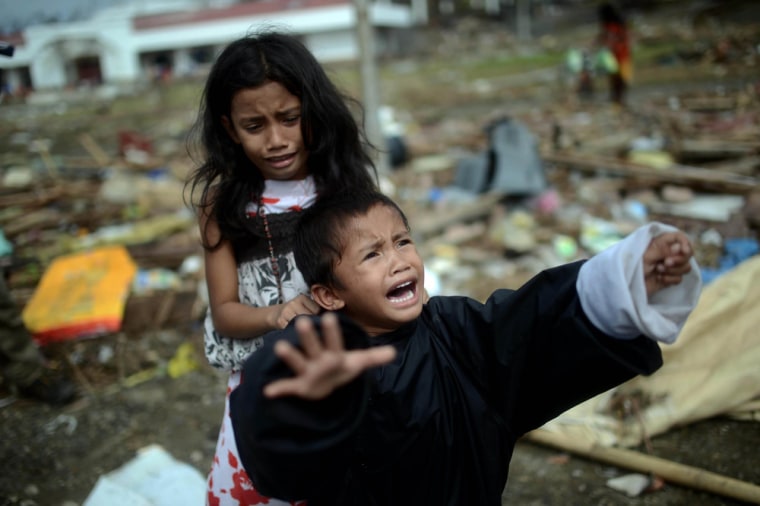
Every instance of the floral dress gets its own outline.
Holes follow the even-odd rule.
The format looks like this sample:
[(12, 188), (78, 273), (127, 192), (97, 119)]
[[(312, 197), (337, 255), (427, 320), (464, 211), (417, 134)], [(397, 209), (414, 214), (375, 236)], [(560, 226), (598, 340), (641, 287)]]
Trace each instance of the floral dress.
[[(248, 339), (235, 339), (224, 337), (215, 331), (209, 309), (204, 322), (204, 344), (206, 357), (211, 365), (230, 372), (226, 393), (225, 408), (215, 454), (208, 477), (206, 506), (245, 506), (263, 504), (270, 506), (278, 506), (302, 504), (265, 497), (257, 492), (240, 462), (229, 414), (229, 395), (243, 380), (240, 370), (246, 358), (261, 347), (263, 341), (260, 337)], [(301, 181), (267, 181), (261, 202), (267, 214), (274, 253), (278, 264), (283, 300), (290, 300), (301, 294), (308, 294), (308, 288), (295, 263), (291, 241), (300, 210), (312, 204), (316, 196), (313, 178), (308, 178)], [(249, 241), (255, 245), (234, 245), (238, 266), (239, 298), (241, 303), (261, 307), (277, 304), (280, 295), (269, 252), (269, 245), (258, 214), (259, 204), (251, 201), (246, 208), (252, 235), (260, 240)]]

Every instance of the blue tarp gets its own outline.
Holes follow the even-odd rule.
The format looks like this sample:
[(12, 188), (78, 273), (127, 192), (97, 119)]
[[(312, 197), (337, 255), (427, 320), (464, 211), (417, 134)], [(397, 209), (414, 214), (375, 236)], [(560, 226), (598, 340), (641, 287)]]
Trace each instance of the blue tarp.
[(760, 247), (757, 240), (750, 238), (733, 238), (725, 240), (724, 245), (724, 253), (719, 262), (718, 267), (714, 268), (704, 267), (701, 269), (702, 281), (706, 284), (733, 268), (740, 263), (749, 258), (760, 253)]

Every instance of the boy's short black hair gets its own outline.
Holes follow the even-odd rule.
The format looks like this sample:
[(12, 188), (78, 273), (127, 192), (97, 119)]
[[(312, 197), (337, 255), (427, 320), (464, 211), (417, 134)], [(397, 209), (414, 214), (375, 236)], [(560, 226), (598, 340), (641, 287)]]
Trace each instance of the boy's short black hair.
[(346, 192), (319, 199), (315, 204), (304, 211), (296, 228), (294, 240), (294, 255), (296, 263), (308, 286), (319, 284), (333, 287), (342, 288), (334, 273), (334, 267), (340, 259), (349, 239), (345, 231), (349, 219), (367, 214), (370, 209), (378, 205), (386, 206), (396, 210), (408, 231), (409, 226), (407, 217), (394, 201), (382, 193), (373, 191), (361, 191), (359, 192)]

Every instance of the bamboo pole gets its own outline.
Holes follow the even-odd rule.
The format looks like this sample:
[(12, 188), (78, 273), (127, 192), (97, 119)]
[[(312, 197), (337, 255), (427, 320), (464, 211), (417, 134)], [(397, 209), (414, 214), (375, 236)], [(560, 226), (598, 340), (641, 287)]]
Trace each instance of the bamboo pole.
[(585, 443), (543, 430), (538, 430), (525, 435), (528, 441), (564, 450), (583, 457), (643, 473), (650, 473), (660, 477), (669, 482), (755, 504), (760, 504), (760, 486), (694, 467), (647, 455), (631, 450), (613, 447), (606, 447), (592, 443)]

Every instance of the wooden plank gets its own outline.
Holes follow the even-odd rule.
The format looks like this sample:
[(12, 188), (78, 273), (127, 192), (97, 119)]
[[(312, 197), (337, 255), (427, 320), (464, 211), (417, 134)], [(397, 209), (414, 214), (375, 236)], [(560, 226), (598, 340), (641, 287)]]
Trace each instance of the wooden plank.
[(111, 158), (89, 133), (82, 133), (79, 138), (81, 144), (97, 164), (101, 167), (108, 167), (111, 162)]
[(760, 156), (747, 156), (734, 160), (715, 162), (707, 164), (703, 164), (706, 169), (722, 171), (740, 175), (753, 176), (760, 168)]
[(28, 208), (41, 207), (62, 197), (64, 193), (64, 188), (60, 184), (45, 188), (36, 188), (32, 190), (27, 190), (10, 192), (0, 195), (0, 209), (6, 209), (12, 207), (21, 207)]
[(572, 167), (576, 169), (588, 172), (605, 172), (631, 178), (653, 179), (664, 182), (679, 183), (739, 193), (749, 192), (760, 188), (760, 182), (757, 178), (733, 173), (676, 164), (666, 169), (660, 169), (612, 158), (592, 155), (575, 155), (564, 153), (547, 151), (541, 153), (542, 158), (545, 162)]
[(457, 223), (462, 223), (487, 217), (491, 212), (494, 207), (504, 196), (499, 193), (489, 193), (478, 196), (477, 200), (471, 203), (456, 205), (452, 204), (445, 212), (425, 214), (411, 224), (412, 232), (416, 235), (426, 238), (439, 233), (447, 227)]
[(43, 208), (29, 212), (11, 222), (4, 224), (3, 230), (6, 236), (11, 239), (20, 234), (29, 230), (40, 229), (53, 228), (58, 226), (62, 219), (61, 213), (52, 209)]
[(684, 97), (680, 99), (681, 108), (696, 112), (718, 112), (734, 110), (737, 106), (737, 99), (733, 96), (706, 96), (702, 97)]
[(760, 150), (760, 143), (756, 142), (745, 142), (729, 141), (725, 139), (680, 139), (675, 141), (671, 151), (680, 161), (693, 160), (719, 160), (729, 158), (737, 158), (754, 155)]

